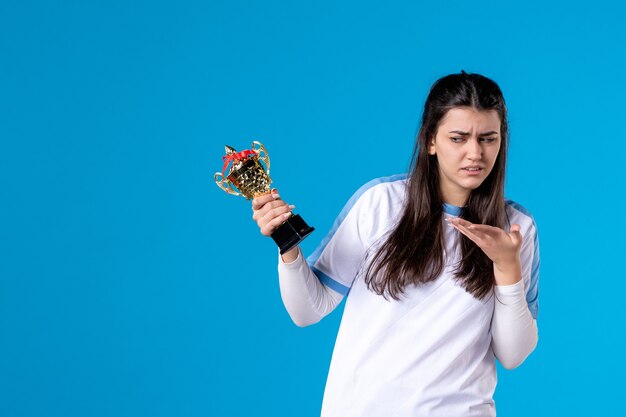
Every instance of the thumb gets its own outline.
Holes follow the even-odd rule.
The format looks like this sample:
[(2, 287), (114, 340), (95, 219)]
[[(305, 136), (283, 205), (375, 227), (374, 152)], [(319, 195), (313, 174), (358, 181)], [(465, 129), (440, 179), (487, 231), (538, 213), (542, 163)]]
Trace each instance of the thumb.
[(510, 235), (513, 241), (517, 244), (521, 243), (523, 237), (520, 231), (522, 227), (518, 224), (513, 224), (510, 229)]

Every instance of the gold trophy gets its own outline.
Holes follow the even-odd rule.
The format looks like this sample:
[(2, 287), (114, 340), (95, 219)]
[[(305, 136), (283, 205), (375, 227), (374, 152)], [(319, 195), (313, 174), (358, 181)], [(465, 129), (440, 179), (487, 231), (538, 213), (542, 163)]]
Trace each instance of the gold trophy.
[[(271, 192), (270, 186), (273, 180), (269, 177), (270, 167), (269, 155), (264, 145), (257, 141), (253, 141), (251, 149), (238, 152), (230, 146), (225, 146), (226, 154), (223, 158), (224, 163), (222, 172), (215, 173), (214, 178), (217, 185), (224, 191), (230, 194), (244, 197), (248, 200)], [(273, 232), (271, 236), (279, 247), (281, 255), (288, 251), (300, 242), (313, 231), (300, 216), (292, 214), (288, 219)]]

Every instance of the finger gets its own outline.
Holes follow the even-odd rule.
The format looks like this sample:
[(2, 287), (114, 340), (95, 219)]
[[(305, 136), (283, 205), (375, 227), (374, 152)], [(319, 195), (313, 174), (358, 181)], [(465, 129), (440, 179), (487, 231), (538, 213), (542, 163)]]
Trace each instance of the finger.
[(482, 239), (486, 236), (484, 232), (486, 229), (478, 227), (476, 226), (485, 226), (483, 225), (478, 225), (457, 217), (453, 217), (445, 219), (452, 225), (457, 226), (457, 230), (461, 231), (462, 230), (465, 235), (471, 234), (473, 237)]
[(515, 244), (520, 244), (523, 240), (523, 236), (521, 233), (521, 227), (519, 224), (515, 224), (511, 226), (510, 230), (510, 234), (509, 234), (512, 240)]
[(453, 223), (454, 222), (449, 222), (450, 225), (458, 231), (467, 237), (475, 243), (480, 246), (479, 242), (480, 238), (478, 237), (470, 231), (465, 227), (461, 225)]
[(472, 223), (464, 219), (458, 218), (454, 218), (453, 222), (454, 221), (470, 230), (477, 231), (487, 234), (492, 235), (496, 235), (502, 232), (502, 230), (496, 227), (488, 225), (482, 224), (478, 224)]
[(291, 212), (296, 206), (284, 204), (280, 206), (270, 210), (264, 215), (260, 219), (258, 223), (261, 228), (268, 224), (272, 222), (276, 219), (286, 214), (291, 214)]
[(474, 224), (466, 220), (459, 217), (447, 217), (446, 220), (455, 224), (461, 225), (467, 227), (473, 226)]
[(255, 197), (252, 201), (252, 209), (254, 210), (258, 210), (262, 208), (263, 206), (269, 202), (276, 200), (280, 198), (280, 195), (276, 192), (270, 192), (270, 193)]
[(261, 233), (266, 236), (269, 236), (282, 224), (292, 215), (291, 211), (280, 215), (268, 222), (265, 226), (261, 228)]
[(480, 224), (474, 224), (466, 228), (473, 232), (482, 237), (486, 237), (488, 236), (492, 238), (497, 239), (504, 234), (504, 230), (492, 226)]
[(503, 230), (489, 225), (481, 224), (472, 224), (469, 226), (465, 226), (467, 227), (471, 230), (475, 230), (490, 234), (498, 233), (502, 231)]
[(475, 232), (480, 235), (484, 237), (489, 236), (495, 239), (497, 239), (503, 236), (504, 230), (500, 228), (488, 225), (482, 224), (475, 224), (468, 221), (464, 219), (458, 218), (449, 218), (451, 221), (466, 227), (469, 230)]
[(273, 210), (284, 207), (289, 205), (284, 201), (279, 199), (275, 200), (269, 202), (265, 204), (258, 210), (253, 210), (253, 220), (257, 221), (264, 218), (267, 214)]
[(266, 194), (256, 197), (252, 200), (252, 208), (253, 210), (257, 210), (261, 209), (264, 205), (271, 201), (279, 199), (280, 197), (277, 190), (275, 189), (270, 192), (271, 193)]

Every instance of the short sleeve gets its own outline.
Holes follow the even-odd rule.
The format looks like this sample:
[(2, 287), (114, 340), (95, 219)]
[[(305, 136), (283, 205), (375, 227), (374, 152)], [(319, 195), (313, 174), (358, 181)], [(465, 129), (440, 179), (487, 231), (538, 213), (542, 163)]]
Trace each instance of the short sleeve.
[(367, 249), (365, 245), (364, 232), (361, 222), (363, 201), (362, 196), (357, 192), (347, 203), (335, 221), (332, 227), (313, 254), (306, 259), (314, 273), (323, 284), (343, 295), (347, 294), (365, 258)]
[(336, 219), (331, 229), (314, 252), (306, 259), (314, 273), (322, 283), (343, 295), (347, 294), (354, 280), (364, 266), (368, 252), (373, 243), (385, 228), (387, 215), (391, 202), (389, 184), (396, 182), (402, 182), (407, 175), (399, 175), (372, 180), (364, 185), (352, 196)]

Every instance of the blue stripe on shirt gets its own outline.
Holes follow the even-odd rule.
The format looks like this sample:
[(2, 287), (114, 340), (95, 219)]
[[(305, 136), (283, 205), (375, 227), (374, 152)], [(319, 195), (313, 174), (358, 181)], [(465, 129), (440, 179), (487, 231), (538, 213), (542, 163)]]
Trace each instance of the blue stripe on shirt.
[(341, 294), (345, 296), (349, 292), (350, 288), (334, 280), (327, 275), (320, 271), (315, 267), (311, 267), (312, 271), (317, 277), (321, 283)]
[(511, 200), (507, 200), (504, 202), (523, 214), (531, 218), (535, 231), (534, 238), (534, 252), (532, 258), (532, 263), (529, 287), (526, 294), (526, 299), (531, 313), (534, 319), (537, 319), (538, 313), (538, 285), (540, 262), (539, 246), (537, 229), (535, 221), (533, 217), (528, 210), (519, 204)]

